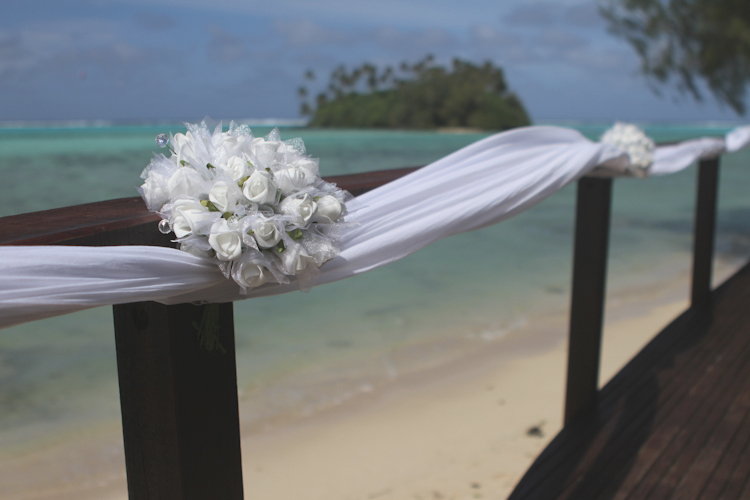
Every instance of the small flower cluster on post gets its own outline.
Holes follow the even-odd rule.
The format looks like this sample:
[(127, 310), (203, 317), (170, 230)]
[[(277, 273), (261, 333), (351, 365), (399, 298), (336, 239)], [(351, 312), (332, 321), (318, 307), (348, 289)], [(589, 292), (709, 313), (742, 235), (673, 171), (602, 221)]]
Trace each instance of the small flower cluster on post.
[(654, 157), (655, 145), (654, 141), (647, 136), (644, 131), (632, 124), (617, 122), (603, 134), (600, 140), (601, 142), (608, 143), (613, 145), (628, 155), (630, 163), (629, 173), (637, 177), (646, 177), (648, 174), (648, 168), (652, 165)]
[(228, 132), (223, 132), (220, 123), (212, 133), (205, 121), (198, 125), (187, 124), (188, 132), (167, 137), (163, 133), (156, 138), (157, 144), (170, 150), (172, 156), (156, 155), (141, 176), (145, 181), (139, 190), (148, 208), (161, 216), (160, 230), (165, 233), (173, 232), (182, 250), (198, 256), (215, 259), (225, 276), (233, 278), (244, 292), (267, 282), (289, 283), (289, 276), (296, 276), (302, 289), (308, 289), (313, 285), (320, 266), (337, 255), (336, 236), (344, 225), (345, 202), (349, 194), (320, 178), (318, 160), (308, 156), (300, 138), (282, 142), (277, 128), (264, 138), (255, 138), (247, 126), (231, 123)]

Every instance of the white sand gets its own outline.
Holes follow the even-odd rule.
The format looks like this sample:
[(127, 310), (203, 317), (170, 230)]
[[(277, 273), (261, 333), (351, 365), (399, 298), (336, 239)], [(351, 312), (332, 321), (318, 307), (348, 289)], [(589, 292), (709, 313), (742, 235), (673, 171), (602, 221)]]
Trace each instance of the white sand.
[[(547, 352), (514, 360), (499, 367), (475, 366), (468, 374), (447, 376), (439, 380), (405, 383), (387, 393), (287, 427), (242, 438), (246, 498), (287, 500), (374, 499), (418, 499), (505, 498), (537, 455), (562, 426), (566, 345), (562, 343)], [(652, 309), (646, 314), (608, 324), (605, 330), (602, 369), (603, 379), (610, 379), (657, 331), (686, 308), (686, 302), (675, 302)], [(542, 429), (544, 437), (529, 436), (526, 431), (535, 424)]]

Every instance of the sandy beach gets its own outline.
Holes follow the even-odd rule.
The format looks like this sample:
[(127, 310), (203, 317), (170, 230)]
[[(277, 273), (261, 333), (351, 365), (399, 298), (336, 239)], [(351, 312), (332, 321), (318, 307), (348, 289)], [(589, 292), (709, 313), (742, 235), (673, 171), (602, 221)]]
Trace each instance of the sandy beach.
[[(565, 343), (562, 338), (556, 345), (534, 349), (533, 340), (519, 334), (516, 338), (508, 339), (504, 347), (527, 351), (525, 355), (498, 365), (492, 361), (499, 355), (494, 348), (445, 370), (441, 377), (426, 373), (401, 382), (385, 394), (374, 394), (349, 405), (283, 428), (243, 437), (244, 473), (247, 498), (270, 499), (450, 499), (479, 498), (504, 499), (537, 455), (561, 428), (566, 356)], [(605, 333), (602, 367), (602, 380), (607, 380), (662, 327), (686, 307), (686, 301), (672, 301), (652, 308), (643, 314), (609, 323)]]
[[(246, 498), (264, 500), (433, 499), (505, 499), (532, 461), (562, 427), (566, 346), (566, 313), (537, 319), (501, 339), (487, 342), (483, 349), (432, 368), (413, 372), (308, 416), (271, 421), (242, 427), (243, 468)], [(59, 499), (126, 499), (124, 463), (119, 422), (72, 436), (58, 436), (58, 441), (39, 443), (35, 449), (5, 450), (0, 457), (0, 500)], [(609, 297), (602, 353), (601, 379), (604, 384), (656, 333), (687, 307), (687, 281), (683, 279), (656, 289), (624, 292)], [(718, 271), (716, 281), (721, 281), (734, 267), (728, 265)], [(248, 397), (240, 397), (241, 415), (247, 411)]]

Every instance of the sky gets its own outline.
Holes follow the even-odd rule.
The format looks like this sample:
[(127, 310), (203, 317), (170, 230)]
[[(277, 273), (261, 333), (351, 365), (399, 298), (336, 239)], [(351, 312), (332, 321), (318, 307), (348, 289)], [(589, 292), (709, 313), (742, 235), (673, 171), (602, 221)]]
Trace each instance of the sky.
[(313, 69), (318, 77), (314, 85), (324, 86), (331, 71), (342, 63), (350, 68), (368, 62), (381, 66), (418, 61), (430, 52), (443, 65), (457, 57), (478, 63), (489, 60), (503, 68), (510, 88), (519, 95), (535, 122), (576, 121), (694, 122), (742, 120), (737, 114), (708, 97), (702, 104), (664, 88), (661, 97), (652, 92), (653, 86), (639, 72), (639, 60), (630, 45), (608, 33), (606, 22), (599, 16), (596, 0), (463, 0), (209, 0), (1, 0), (0, 5), (0, 121), (108, 120), (140, 122), (177, 119), (196, 120), (208, 115), (216, 119), (299, 118), (300, 102), (296, 94), (306, 70)]

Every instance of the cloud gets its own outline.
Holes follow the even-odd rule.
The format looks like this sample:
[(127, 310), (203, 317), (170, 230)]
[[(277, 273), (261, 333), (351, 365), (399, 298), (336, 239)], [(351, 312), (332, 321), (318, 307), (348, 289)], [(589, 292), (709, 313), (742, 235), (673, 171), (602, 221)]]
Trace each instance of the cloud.
[(603, 18), (599, 14), (598, 8), (595, 2), (589, 2), (566, 6), (562, 4), (543, 1), (531, 3), (524, 3), (512, 9), (503, 19), (504, 23), (510, 27), (526, 27), (545, 28), (553, 26), (573, 26), (579, 28), (598, 28), (605, 25)]
[(507, 25), (514, 26), (549, 26), (555, 23), (559, 16), (560, 6), (554, 3), (542, 2), (520, 5), (512, 10), (505, 16), (504, 20)]
[(607, 25), (604, 19), (599, 13), (599, 9), (595, 3), (587, 3), (567, 8), (564, 13), (564, 20), (569, 24), (578, 27), (586, 28), (601, 27)]
[(134, 83), (137, 75), (161, 73), (167, 68), (173, 69), (179, 65), (179, 54), (168, 48), (151, 49), (139, 46), (127, 39), (125, 35), (128, 31), (126, 22), (112, 22), (96, 19), (78, 19), (74, 20), (59, 20), (53, 23), (39, 23), (22, 26), (15, 30), (0, 31), (0, 83), (4, 85), (52, 88), (69, 82), (82, 80), (81, 75), (87, 75), (86, 81), (118, 87)]
[(242, 39), (227, 32), (216, 25), (209, 25), (210, 39), (207, 50), (208, 59), (226, 64), (236, 62), (247, 58), (249, 55), (245, 45)]
[(469, 30), (471, 43), (484, 46), (515, 46), (521, 43), (522, 37), (514, 32), (506, 30), (500, 31), (489, 25), (482, 24), (473, 26)]
[(26, 70), (34, 66), (34, 60), (28, 49), (24, 47), (22, 34), (16, 32), (0, 31), (0, 75), (7, 74), (16, 71), (21, 71)]
[(560, 71), (588, 78), (590, 73), (605, 70), (609, 71), (619, 64), (624, 64), (622, 51), (616, 50), (603, 27), (604, 23), (599, 14), (595, 2), (554, 2), (543, 1), (516, 3), (501, 20), (500, 27), (485, 24), (473, 26), (470, 31), (470, 42), (475, 48), (489, 55), (495, 49), (495, 57), (515, 66), (535, 66), (541, 71), (547, 71), (546, 67), (555, 67)]
[(403, 55), (409, 57), (419, 57), (447, 47), (455, 47), (457, 43), (456, 39), (452, 34), (445, 30), (435, 28), (422, 30), (402, 30), (389, 27), (383, 27), (373, 31), (371, 35), (367, 38), (373, 41), (379, 46)]
[(566, 51), (572, 49), (578, 49), (589, 45), (589, 40), (573, 32), (565, 30), (551, 28), (542, 32), (540, 41), (543, 46), (551, 48), (554, 52)]
[(354, 41), (353, 36), (348, 33), (338, 29), (322, 25), (309, 20), (286, 20), (281, 20), (275, 21), (273, 25), (275, 31), (283, 36), (287, 44), (294, 46), (341, 45), (346, 45)]
[(293, 16), (300, 19), (310, 19), (314, 21), (340, 25), (345, 23), (363, 29), (386, 25), (406, 29), (429, 26), (447, 28), (457, 28), (475, 20), (478, 12), (493, 12), (502, 9), (502, 3), (495, 0), (472, 0), (469, 8), (452, 0), (389, 0), (367, 1), (335, 0), (278, 0), (271, 2), (264, 0), (212, 0), (208, 3), (204, 0), (95, 0), (104, 3), (117, 3), (131, 5), (147, 5), (149, 9), (160, 8), (191, 10), (221, 14), (259, 16), (284, 19)]
[(96, 20), (84, 20), (74, 22), (68, 22), (64, 20), (54, 24), (42, 23), (23, 27), (19, 29), (0, 32), (0, 50), (3, 56), (0, 60), (0, 76), (7, 77), (21, 76), (40, 68), (52, 64), (56, 64), (61, 55), (89, 49), (88, 48), (116, 43), (116, 38), (112, 33), (114, 28), (108, 23), (103, 23)]
[(134, 20), (144, 28), (155, 31), (165, 30), (173, 27), (177, 25), (176, 20), (170, 16), (154, 14), (142, 12), (134, 15)]
[(607, 44), (598, 43), (596, 38), (588, 34), (573, 30), (563, 25), (536, 26), (531, 30), (500, 29), (489, 25), (483, 24), (470, 27), (466, 50), (475, 57), (488, 57), (510, 68), (547, 72), (554, 67), (556, 72), (564, 71), (570, 75), (575, 75), (579, 78), (590, 78), (592, 73), (598, 77), (602, 72), (622, 74), (622, 68), (632, 69), (632, 61), (627, 50)]

